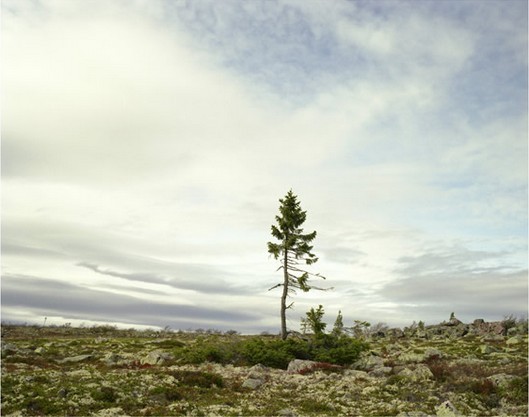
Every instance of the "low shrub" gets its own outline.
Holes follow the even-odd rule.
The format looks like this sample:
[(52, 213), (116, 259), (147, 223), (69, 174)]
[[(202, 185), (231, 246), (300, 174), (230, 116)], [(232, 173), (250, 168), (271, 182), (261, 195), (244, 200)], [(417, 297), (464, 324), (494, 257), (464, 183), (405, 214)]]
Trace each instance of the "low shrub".
[(221, 388), (224, 386), (224, 381), (221, 375), (213, 373), (197, 371), (187, 371), (179, 370), (170, 373), (174, 378), (178, 380), (181, 385), (193, 387), (206, 388), (210, 388), (214, 386)]
[(294, 359), (299, 359), (312, 360), (337, 365), (346, 365), (355, 362), (359, 357), (360, 353), (368, 347), (367, 343), (345, 336), (338, 336), (330, 334), (318, 334), (308, 341), (294, 339), (265, 341), (260, 338), (254, 338), (245, 342), (242, 349), (242, 354), (245, 360), (251, 365), (259, 363), (272, 367), (286, 369), (290, 361)]

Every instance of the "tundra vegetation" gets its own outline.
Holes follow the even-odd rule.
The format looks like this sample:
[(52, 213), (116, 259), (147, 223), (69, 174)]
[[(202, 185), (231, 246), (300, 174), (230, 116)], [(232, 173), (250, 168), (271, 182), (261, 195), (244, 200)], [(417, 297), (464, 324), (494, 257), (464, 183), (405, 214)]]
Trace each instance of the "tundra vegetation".
[(275, 335), (247, 336), (236, 332), (200, 331), (201, 332), (119, 330), (110, 326), (76, 328), (69, 326), (26, 326), (3, 324), (2, 329), (2, 415), (23, 416), (37, 415), (108, 416), (128, 415), (149, 416), (182, 415), (196, 416), (331, 415), (386, 416), (527, 415), (527, 321), (508, 318), (501, 322), (487, 323), (480, 319), (466, 325), (455, 318), (437, 325), (414, 324), (403, 329), (389, 329), (383, 325), (371, 326), (361, 322), (349, 329), (344, 328), (341, 313), (331, 333), (308, 333), (290, 334), (286, 341)]

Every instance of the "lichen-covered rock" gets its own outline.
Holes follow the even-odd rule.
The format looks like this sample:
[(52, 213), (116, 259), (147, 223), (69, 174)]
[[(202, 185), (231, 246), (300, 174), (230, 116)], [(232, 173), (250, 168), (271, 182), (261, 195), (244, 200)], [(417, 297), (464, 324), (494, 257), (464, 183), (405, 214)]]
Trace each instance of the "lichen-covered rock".
[(383, 367), (378, 367), (369, 372), (369, 375), (375, 377), (384, 377), (388, 375), (392, 372), (392, 368), (391, 367), (381, 366)]
[(311, 370), (318, 366), (318, 362), (307, 360), (293, 359), (295, 360), (290, 361), (287, 370), (288, 373), (295, 373), (306, 372)]
[(84, 355), (79, 355), (71, 357), (69, 357), (59, 360), (56, 361), (59, 363), (65, 363), (72, 362), (70, 363), (80, 362), (94, 358), (92, 357), (94, 356), (90, 354), (86, 354)]
[(264, 381), (261, 379), (251, 378), (249, 378), (245, 380), (242, 385), (243, 388), (248, 388), (254, 390), (258, 388), (262, 385), (263, 385)]
[(499, 374), (496, 374), (489, 377), (487, 379), (491, 381), (495, 387), (497, 387), (501, 389), (503, 389), (507, 388), (512, 380), (516, 378), (516, 376), (503, 373)]
[(277, 414), (279, 415), (277, 416), (288, 417), (297, 417), (297, 414), (292, 411), (291, 409), (285, 408), (286, 409), (279, 410)]
[(169, 353), (158, 350), (154, 350), (156, 351), (149, 352), (146, 356), (141, 359), (140, 363), (143, 365), (143, 364), (154, 365), (160, 365), (165, 363), (173, 359), (173, 356)]
[(400, 371), (398, 375), (405, 377), (413, 381), (422, 381), (432, 379), (433, 375), (430, 369), (424, 365), (420, 364), (413, 369), (409, 368), (405, 368), (401, 371)]
[(507, 346), (508, 345), (517, 345), (522, 343), (523, 341), (522, 337), (518, 336), (515, 336), (510, 338), (506, 341)]
[(381, 357), (370, 354), (363, 356), (363, 357), (353, 364), (353, 368), (359, 370), (367, 371), (371, 371), (376, 368), (384, 366), (384, 361)]
[(436, 407), (436, 416), (439, 417), (452, 417), (459, 416), (460, 414), (453, 404), (449, 401), (444, 401), (440, 406)]

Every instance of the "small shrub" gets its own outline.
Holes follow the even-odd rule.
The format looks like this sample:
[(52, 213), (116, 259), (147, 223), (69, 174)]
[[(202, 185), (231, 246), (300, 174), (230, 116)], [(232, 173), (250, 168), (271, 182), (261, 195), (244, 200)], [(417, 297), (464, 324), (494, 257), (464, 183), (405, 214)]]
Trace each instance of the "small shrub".
[(92, 392), (91, 395), (94, 400), (101, 402), (109, 403), (113, 403), (117, 400), (117, 395), (115, 391), (112, 387), (103, 386), (99, 388), (99, 389)]
[(182, 385), (193, 387), (206, 388), (210, 388), (215, 386), (220, 388), (224, 386), (224, 382), (222, 376), (218, 374), (206, 372), (196, 371), (175, 371), (170, 373), (173, 377), (177, 379)]
[(527, 376), (523, 377), (518, 377), (509, 382), (508, 387), (502, 390), (501, 394), (510, 401), (511, 401), (515, 404), (522, 405), (528, 403), (528, 380)]
[(425, 362), (432, 373), (436, 381), (440, 382), (444, 382), (448, 379), (451, 374), (451, 370), (448, 362), (442, 359), (436, 358), (431, 358)]
[(179, 390), (175, 387), (157, 387), (153, 389), (148, 393), (152, 396), (163, 396), (164, 399), (170, 402), (180, 401), (183, 397)]

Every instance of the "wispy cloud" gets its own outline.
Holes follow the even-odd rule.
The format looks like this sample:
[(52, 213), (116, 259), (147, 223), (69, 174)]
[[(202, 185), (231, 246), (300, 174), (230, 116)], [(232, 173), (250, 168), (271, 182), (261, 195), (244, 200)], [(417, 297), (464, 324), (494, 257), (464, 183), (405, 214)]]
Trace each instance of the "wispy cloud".
[[(473, 308), (493, 316), (500, 308), (487, 307), (485, 293), (496, 279), (519, 289), (527, 266), (527, 8), (526, 2), (344, 1), (193, 1), (171, 2), (154, 0), (90, 2), (3, 0), (2, 230), (3, 272), (11, 276), (43, 277), (93, 290), (111, 290), (131, 297), (143, 288), (151, 301), (166, 304), (184, 294), (196, 308), (215, 295), (219, 308), (228, 312), (258, 304), (266, 327), (275, 322), (275, 296), (265, 292), (275, 280), (275, 263), (267, 258), (266, 243), (280, 197), (292, 187), (308, 212), (307, 230), (318, 230), (315, 252), (322, 255), (317, 267), (337, 290), (322, 296), (331, 309), (353, 316), (365, 314), (401, 322), (432, 310), (434, 299), (415, 309), (405, 291), (423, 276), (424, 290), (439, 277), (464, 293), (479, 274), (487, 284)], [(317, 301), (311, 294), (296, 304), (300, 310)]]

